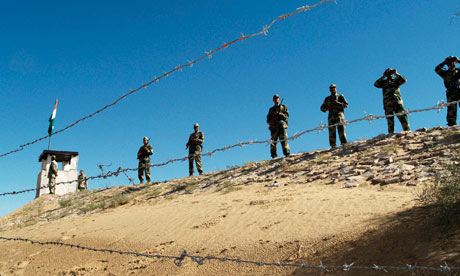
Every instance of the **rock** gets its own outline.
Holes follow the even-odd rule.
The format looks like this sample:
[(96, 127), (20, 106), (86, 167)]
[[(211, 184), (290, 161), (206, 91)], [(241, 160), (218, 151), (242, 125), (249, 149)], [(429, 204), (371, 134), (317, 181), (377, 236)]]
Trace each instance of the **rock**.
[(350, 188), (359, 187), (359, 184), (355, 182), (347, 182), (341, 186), (343, 187), (341, 188)]
[(279, 187), (280, 186), (279, 183), (275, 183), (271, 184), (266, 184), (265, 187)]
[(411, 151), (421, 149), (423, 148), (423, 144), (421, 143), (417, 143), (415, 144), (409, 144), (404, 146), (405, 149)]
[(383, 184), (385, 183), (385, 179), (383, 178), (378, 177), (380, 178), (373, 178), (372, 180), (372, 184)]
[(350, 173), (351, 169), (350, 167), (346, 166), (340, 169), (340, 171), (341, 174), (346, 174)]
[(301, 171), (296, 173), (292, 176), (295, 178), (299, 177), (307, 173), (306, 171)]
[(413, 179), (414, 177), (415, 176), (408, 175), (404, 175), (402, 176), (401, 177), (402, 182), (403, 181), (407, 181)]
[(384, 181), (385, 185), (392, 184), (400, 182), (400, 178), (399, 176), (395, 176), (395, 177), (386, 178)]
[(419, 184), (416, 182), (409, 182), (405, 185), (408, 186), (416, 186)]
[(372, 166), (368, 165), (357, 165), (356, 164), (355, 169), (366, 170), (366, 171), (372, 168)]
[(366, 178), (367, 180), (371, 180), (375, 178), (376, 174), (376, 172), (374, 171), (369, 171), (365, 172), (362, 176)]
[(406, 164), (402, 164), (400, 167), (401, 171), (411, 171), (415, 169), (415, 167), (411, 165)]
[(369, 166), (370, 167), (375, 164), (374, 161), (375, 160), (361, 160), (363, 161), (359, 161), (358, 164), (359, 165)]
[(392, 156), (390, 156), (385, 162), (386, 165), (390, 164), (394, 162), (394, 160)]

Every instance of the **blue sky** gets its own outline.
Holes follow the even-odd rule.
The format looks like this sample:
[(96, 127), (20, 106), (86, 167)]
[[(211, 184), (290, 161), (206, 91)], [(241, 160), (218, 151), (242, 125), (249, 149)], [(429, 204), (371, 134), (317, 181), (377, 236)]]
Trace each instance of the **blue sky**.
[[(144, 136), (149, 136), (154, 150), (152, 162), (157, 163), (186, 155), (185, 144), (197, 121), (205, 135), (204, 151), (243, 141), (268, 139), (269, 133), (265, 120), (274, 93), (279, 93), (290, 112), (288, 135), (315, 127), (327, 121), (327, 115), (318, 110), (332, 83), (336, 83), (339, 93), (343, 93), (350, 104), (344, 116), (349, 120), (362, 117), (365, 112), (377, 115), (383, 114), (381, 90), (374, 88), (373, 83), (387, 67), (395, 68), (409, 80), (401, 89), (406, 107), (410, 109), (429, 107), (446, 98), (442, 81), (434, 72), (434, 67), (449, 55), (460, 55), (460, 20), (451, 17), (459, 11), (460, 2), (451, 0), (437, 1), (415, 0), (378, 1), (337, 1), (289, 18), (274, 25), (267, 36), (261, 36), (238, 43), (189, 68), (172, 75), (129, 97), (115, 106), (67, 131), (53, 137), (52, 149), (80, 152), (79, 167), (89, 175), (100, 174), (97, 164), (113, 164), (111, 169), (137, 166), (136, 154)], [(291, 12), (303, 5), (317, 3), (313, 1), (197, 1), (11, 1), (3, 3), (0, 13), (0, 34), (3, 39), (0, 45), (0, 127), (0, 153), (4, 153), (22, 144), (47, 134), (48, 122), (56, 97), (59, 101), (55, 127), (59, 129), (111, 102), (119, 96), (180, 64), (201, 57), (204, 53), (240, 36), (257, 32), (279, 15)], [(34, 188), (40, 168), (38, 157), (49, 143), (43, 141), (0, 159), (0, 192)], [(268, 145), (255, 145), (202, 158), (205, 172), (270, 158)], [(350, 141), (386, 133), (386, 121), (355, 123), (347, 127), (347, 134)], [(329, 147), (327, 132), (308, 134), (290, 143), (294, 153)], [(414, 114), (409, 118), (412, 129), (445, 125), (446, 110)], [(152, 169), (152, 179), (159, 180), (183, 177), (189, 172), (187, 162)], [(33, 199), (34, 193), (3, 197), (0, 206), (0, 215), (4, 215)], [(90, 188), (128, 184), (126, 176), (89, 182)], [(396, 122), (396, 132), (401, 130), (400, 123)], [(137, 173), (129, 174), (137, 180)]]

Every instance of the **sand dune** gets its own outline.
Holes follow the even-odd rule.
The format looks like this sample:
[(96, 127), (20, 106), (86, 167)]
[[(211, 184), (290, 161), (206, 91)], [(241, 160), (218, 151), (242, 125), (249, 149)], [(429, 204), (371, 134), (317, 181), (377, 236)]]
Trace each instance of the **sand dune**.
[[(54, 196), (46, 195), (1, 219), (2, 237), (21, 237), (42, 241), (60, 241), (92, 247), (178, 256), (185, 250), (190, 253), (203, 256), (232, 257), (257, 261), (273, 262), (342, 265), (346, 263), (369, 266), (374, 264), (400, 266), (415, 264), (439, 267), (445, 260), (452, 264), (459, 264), (458, 232), (446, 237), (433, 223), (428, 209), (417, 206), (416, 195), (421, 185), (434, 181), (436, 172), (444, 157), (448, 158), (448, 149), (460, 142), (458, 129), (437, 129), (406, 133), (391, 137), (381, 137), (368, 141), (359, 141), (345, 148), (293, 155), (287, 159), (250, 163), (238, 168), (170, 182), (117, 188), (101, 191), (90, 191), (78, 195)], [(275, 275), (321, 275), (326, 272), (296, 268), (269, 267), (208, 260), (202, 266), (186, 258), (180, 268), (172, 261), (87, 251), (50, 245), (44, 246), (12, 241), (0, 241), (0, 275)], [(330, 271), (326, 275), (382, 275), (381, 271)], [(123, 195), (126, 202), (118, 207), (110, 200)], [(395, 177), (399, 179), (395, 184), (384, 182)], [(104, 200), (105, 208), (93, 207)], [(424, 147), (424, 142), (437, 142), (429, 147)], [(416, 275), (436, 275), (419, 271)]]

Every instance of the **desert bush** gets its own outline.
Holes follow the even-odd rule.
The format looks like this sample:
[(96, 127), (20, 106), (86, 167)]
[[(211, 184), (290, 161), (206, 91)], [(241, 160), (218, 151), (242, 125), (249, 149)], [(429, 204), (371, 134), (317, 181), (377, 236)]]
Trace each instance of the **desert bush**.
[(85, 213), (89, 212), (93, 210), (100, 209), (104, 209), (106, 204), (105, 201), (101, 201), (97, 202), (92, 202), (89, 204), (79, 209)]
[(72, 204), (72, 200), (70, 199), (63, 199), (65, 200), (60, 200), (59, 203), (60, 207), (64, 208), (70, 206)]
[(438, 176), (436, 180), (433, 184), (428, 184), (424, 186), (418, 196), (419, 201), (428, 206), (432, 206), (435, 213), (436, 218), (439, 219), (442, 224), (449, 226), (460, 224), (460, 172), (459, 168), (460, 160), (460, 150), (457, 149), (453, 154), (453, 156), (448, 164), (444, 165), (442, 169), (438, 172)]
[(115, 195), (108, 203), (107, 208), (114, 208), (119, 206), (124, 205), (130, 202), (132, 198), (129, 196), (125, 194), (117, 194), (119, 195)]

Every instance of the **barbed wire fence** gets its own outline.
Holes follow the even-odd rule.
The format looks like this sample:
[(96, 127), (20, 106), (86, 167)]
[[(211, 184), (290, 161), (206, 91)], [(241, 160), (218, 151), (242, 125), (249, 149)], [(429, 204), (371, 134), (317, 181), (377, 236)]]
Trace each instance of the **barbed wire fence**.
[(355, 265), (352, 261), (350, 264), (338, 265), (325, 265), (321, 261), (319, 265), (311, 265), (303, 263), (294, 263), (268, 262), (248, 260), (237, 258), (226, 257), (191, 255), (185, 249), (180, 256), (169, 255), (153, 254), (138, 252), (101, 248), (96, 248), (75, 244), (65, 243), (57, 241), (38, 241), (25, 238), (12, 238), (0, 236), (0, 240), (9, 241), (15, 241), (36, 244), (42, 246), (49, 246), (47, 245), (79, 249), (85, 251), (99, 252), (106, 253), (157, 259), (167, 259), (172, 260), (176, 266), (181, 267), (183, 263), (187, 258), (199, 265), (204, 265), (206, 261), (233, 262), (231, 263), (255, 265), (261, 267), (272, 267), (295, 268), (310, 270), (317, 270), (322, 272), (326, 272), (330, 270), (341, 270), (345, 271), (356, 270), (370, 270), (387, 272), (394, 271), (406, 271), (414, 274), (417, 271), (427, 271), (445, 273), (443, 274), (449, 275), (453, 272), (460, 271), (460, 267), (449, 267), (446, 262), (438, 267), (412, 265), (408, 264), (405, 266), (393, 266), (383, 265), (361, 266)]
[[(222, 51), (240, 41), (245, 41), (245, 40), (263, 35), (268, 35), (269, 29), (276, 23), (287, 18), (312, 9), (329, 2), (333, 2), (337, 4), (336, 0), (323, 0), (313, 5), (306, 5), (298, 8), (293, 12), (287, 14), (283, 14), (274, 19), (270, 24), (263, 26), (261, 31), (248, 35), (241, 34), (241, 36), (227, 43), (226, 42), (221, 46), (212, 50), (205, 51), (205, 55), (181, 65), (179, 65), (165, 72), (158, 77), (155, 77), (151, 80), (128, 92), (129, 93), (124, 94), (111, 103), (106, 105), (90, 114), (81, 118), (61, 129), (54, 132), (52, 135), (56, 135), (63, 132), (92, 117), (116, 105), (126, 98), (138, 92), (143, 89), (148, 87), (173, 73), (182, 72), (182, 69), (189, 67), (191, 68), (195, 64), (207, 58), (210, 60), (215, 53)], [(7, 152), (0, 155), (0, 158), (21, 151), (25, 148), (46, 139), (50, 137), (50, 134), (36, 139), (30, 142), (18, 146), (18, 148)]]
[[(456, 105), (460, 103), (460, 101), (445, 102), (441, 100), (437, 102), (434, 106), (427, 108), (408, 110), (393, 114), (375, 116), (365, 112), (365, 116), (357, 119), (342, 122), (331, 125), (326, 125), (321, 122), (318, 127), (302, 131), (280, 141), (289, 140), (295, 140), (308, 133), (325, 131), (326, 129), (342, 125), (347, 125), (363, 121), (367, 121), (370, 123), (375, 120), (392, 117), (430, 111), (435, 110), (440, 111), (450, 105)], [(226, 146), (209, 151), (200, 155), (210, 157), (219, 152), (223, 152), (235, 148), (259, 144), (273, 144), (277, 142), (270, 139), (258, 141), (256, 140), (252, 140), (245, 142), (240, 142), (236, 144)], [(101, 169), (102, 173), (98, 175), (86, 177), (89, 180), (99, 179), (101, 178), (105, 179), (109, 177), (117, 177), (122, 174), (126, 175), (131, 183), (134, 181), (127, 175), (127, 171), (137, 171), (140, 167), (132, 168), (124, 168), (120, 167), (115, 171), (109, 171), (104, 174), (103, 167), (108, 165), (96, 165)], [(186, 157), (171, 159), (162, 163), (150, 164), (149, 167), (161, 167), (178, 162), (183, 162), (193, 155), (187, 155)], [(16, 191), (0, 193), (0, 196), (15, 195), (28, 192), (36, 191), (38, 188), (34, 188), (32, 189), (28, 189)], [(76, 182), (78, 180), (74, 180), (70, 181), (58, 182), (54, 185), (62, 185)], [(44, 189), (49, 187), (49, 185), (42, 185), (39, 189)]]

